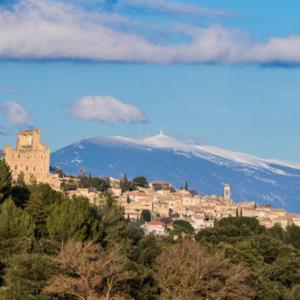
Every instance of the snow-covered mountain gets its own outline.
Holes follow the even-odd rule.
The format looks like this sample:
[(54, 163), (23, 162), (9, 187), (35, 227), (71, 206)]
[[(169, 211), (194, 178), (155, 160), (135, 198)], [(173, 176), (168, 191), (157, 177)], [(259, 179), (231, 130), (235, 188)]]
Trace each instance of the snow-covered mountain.
[(66, 173), (77, 174), (83, 168), (94, 175), (122, 177), (125, 172), (130, 177), (145, 175), (149, 180), (163, 180), (172, 182), (176, 187), (182, 187), (186, 179), (189, 183), (190, 188), (197, 189), (200, 194), (221, 194), (225, 183), (231, 184), (233, 189), (233, 196), (236, 201), (247, 200), (253, 200), (259, 203), (271, 204), (275, 207), (282, 207), (295, 212), (300, 211), (300, 164), (284, 161), (265, 159), (246, 154), (228, 151), (215, 147), (177, 139), (161, 133), (158, 135), (146, 138), (110, 137), (97, 137), (83, 140), (52, 153), (52, 165), (60, 165)]

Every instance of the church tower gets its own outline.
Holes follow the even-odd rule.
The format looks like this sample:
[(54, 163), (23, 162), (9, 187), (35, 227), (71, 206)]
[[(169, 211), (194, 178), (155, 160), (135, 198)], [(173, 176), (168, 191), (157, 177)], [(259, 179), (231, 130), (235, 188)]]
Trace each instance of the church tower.
[(231, 195), (231, 186), (229, 184), (225, 184), (224, 187), (224, 200), (227, 202), (232, 202)]

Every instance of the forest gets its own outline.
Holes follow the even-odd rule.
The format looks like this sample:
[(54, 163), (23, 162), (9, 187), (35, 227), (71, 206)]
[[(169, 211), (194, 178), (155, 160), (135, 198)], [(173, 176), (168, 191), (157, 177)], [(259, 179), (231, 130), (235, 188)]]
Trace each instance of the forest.
[(275, 299), (300, 300), (300, 228), (292, 224), (283, 229), (278, 224), (268, 229), (260, 225), (256, 219), (239, 216), (229, 217), (216, 222), (215, 227), (203, 230), (197, 233), (190, 231), (176, 232), (176, 237), (171, 233), (169, 237), (161, 238), (150, 235), (146, 236), (140, 228), (140, 221), (132, 221), (124, 217), (124, 210), (107, 191), (101, 193), (102, 201), (96, 206), (90, 204), (87, 198), (79, 197), (69, 197), (67, 193), (54, 191), (46, 184), (38, 183), (33, 180), (30, 184), (25, 184), (22, 176), (13, 184), (9, 168), (4, 161), (0, 161), (0, 299), (11, 300), (71, 300), (75, 299), (90, 300), (103, 299), (127, 300), (131, 299), (144, 300), (160, 299), (165, 300), (226, 299)]

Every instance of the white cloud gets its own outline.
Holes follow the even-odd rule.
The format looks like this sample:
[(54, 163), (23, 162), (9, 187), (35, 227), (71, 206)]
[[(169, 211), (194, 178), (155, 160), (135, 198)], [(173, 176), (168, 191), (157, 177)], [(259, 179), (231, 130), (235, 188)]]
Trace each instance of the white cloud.
[(276, 38), (274, 37), (265, 43), (257, 45), (254, 45), (246, 58), (246, 60), (257, 62), (268, 63), (272, 62), (293, 63), (300, 63), (300, 35), (293, 35), (283, 38)]
[(111, 29), (98, 21), (96, 15), (75, 9), (71, 6), (42, 0), (29, 0), (18, 6), (12, 11), (4, 10), (0, 11), (0, 57), (5, 58), (38, 59), (57, 59), (61, 58), (70, 59), (86, 59), (104, 61), (150, 61), (154, 55), (158, 57), (160, 47), (152, 46), (142, 38), (134, 34), (130, 34), (121, 32)]
[(29, 125), (32, 123), (32, 119), (27, 111), (20, 103), (12, 101), (8, 101), (0, 105), (0, 110), (3, 114), (9, 123), (13, 125)]
[[(173, 27), (173, 32), (165, 31), (166, 36), (183, 35), (188, 39), (185, 43), (174, 43), (162, 44), (148, 40), (142, 33), (141, 24), (122, 16), (103, 14), (82, 9), (78, 6), (49, 0), (22, 0), (21, 4), (16, 5), (13, 10), (0, 6), (0, 59), (84, 59), (98, 61), (111, 61), (157, 63), (228, 63), (232, 64), (245, 63), (270, 63), (274, 62), (287, 63), (300, 63), (300, 35), (278, 38), (272, 37), (264, 43), (256, 43), (250, 40), (247, 34), (234, 29), (230, 29), (217, 25), (206, 28), (195, 26), (178, 25)], [(154, 2), (162, 9), (188, 13), (194, 8), (192, 4), (183, 4), (179, 2), (160, 0)], [(126, 32), (118, 26), (110, 26), (110, 22), (119, 24), (126, 23), (132, 26), (132, 30)], [(134, 2), (142, 1), (143, 5), (151, 6), (152, 0), (123, 0)]]
[(105, 123), (115, 124), (120, 123), (145, 123), (147, 120), (143, 112), (136, 107), (129, 104), (124, 103), (119, 100), (109, 96), (85, 96), (78, 100), (78, 101), (71, 105), (70, 109), (72, 114), (74, 118), (86, 120), (96, 120)]

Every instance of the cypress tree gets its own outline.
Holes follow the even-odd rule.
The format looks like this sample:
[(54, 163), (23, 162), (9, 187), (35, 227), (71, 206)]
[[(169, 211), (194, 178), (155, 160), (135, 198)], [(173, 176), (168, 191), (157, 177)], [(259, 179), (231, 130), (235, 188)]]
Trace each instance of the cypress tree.
[(184, 188), (184, 190), (188, 191), (189, 189), (188, 185), (188, 181), (185, 181)]

